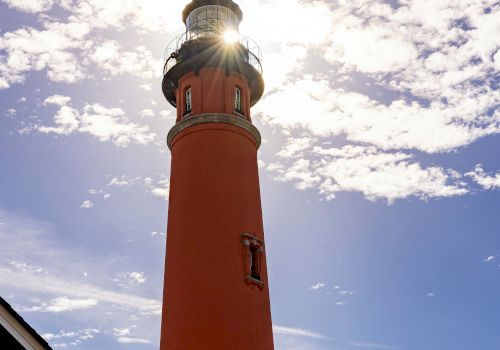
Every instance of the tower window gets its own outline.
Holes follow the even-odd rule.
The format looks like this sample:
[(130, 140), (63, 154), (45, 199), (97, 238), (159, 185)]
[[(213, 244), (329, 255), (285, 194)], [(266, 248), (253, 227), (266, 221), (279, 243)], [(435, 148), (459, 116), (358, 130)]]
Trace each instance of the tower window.
[(251, 245), (249, 249), (250, 274), (251, 278), (252, 278), (259, 281), (261, 280), (261, 256), (260, 249), (259, 247), (255, 245)]
[(185, 114), (191, 113), (192, 109), (192, 92), (191, 87), (188, 87), (185, 92)]
[(264, 245), (263, 241), (251, 234), (244, 233), (240, 236), (242, 236), (242, 242), (244, 247), (245, 265), (245, 279), (248, 284), (253, 284), (259, 286), (261, 289), (264, 285), (262, 279), (262, 262), (264, 251)]
[(234, 107), (235, 111), (242, 114), (242, 109), (241, 96), (241, 92), (240, 88), (236, 87), (235, 89), (234, 96)]

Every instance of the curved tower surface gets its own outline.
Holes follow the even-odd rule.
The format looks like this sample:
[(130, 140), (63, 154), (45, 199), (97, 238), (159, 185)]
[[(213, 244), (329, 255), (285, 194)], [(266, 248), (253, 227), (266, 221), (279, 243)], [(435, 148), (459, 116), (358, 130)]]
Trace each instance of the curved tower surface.
[(177, 108), (177, 121), (166, 138), (172, 155), (167, 235), (167, 245), (160, 350), (273, 350), (273, 340), (257, 160), (257, 152), (261, 141), (259, 132), (251, 122), (250, 109), (261, 98), (264, 88), (259, 50), (239, 35), (238, 30), (243, 15), (239, 6), (231, 0), (193, 0), (182, 12), (187, 31), (177, 38), (167, 60), (162, 87), (166, 99)]

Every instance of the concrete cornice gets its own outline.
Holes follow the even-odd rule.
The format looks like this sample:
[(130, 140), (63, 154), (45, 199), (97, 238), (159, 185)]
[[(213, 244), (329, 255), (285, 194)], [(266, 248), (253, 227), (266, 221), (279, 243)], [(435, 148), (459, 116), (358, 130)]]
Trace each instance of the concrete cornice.
[(245, 119), (233, 115), (218, 113), (208, 113), (204, 114), (196, 115), (185, 118), (173, 126), (169, 132), (167, 138), (167, 144), (170, 150), (172, 149), (172, 143), (177, 134), (184, 130), (197, 125), (212, 123), (219, 123), (233, 125), (245, 130), (250, 133), (255, 140), (258, 149), (261, 144), (261, 135), (257, 128), (251, 123)]

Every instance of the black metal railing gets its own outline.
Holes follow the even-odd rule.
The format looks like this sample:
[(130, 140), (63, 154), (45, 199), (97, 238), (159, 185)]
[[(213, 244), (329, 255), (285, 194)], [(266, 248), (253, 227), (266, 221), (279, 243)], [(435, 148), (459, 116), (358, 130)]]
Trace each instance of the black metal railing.
[[(184, 45), (192, 41), (205, 37), (217, 37), (219, 40), (224, 41), (223, 35), (217, 34), (203, 34), (205, 35), (194, 36), (192, 32), (186, 32), (179, 35), (172, 40), (165, 51), (164, 57), (165, 61), (163, 74), (165, 75), (179, 62), (180, 58), (179, 52)], [(242, 59), (247, 63), (251, 65), (261, 74), (263, 73), (262, 62), (262, 53), (258, 45), (249, 37), (240, 36), (237, 42), (233, 43), (233, 45), (238, 45), (243, 52)]]

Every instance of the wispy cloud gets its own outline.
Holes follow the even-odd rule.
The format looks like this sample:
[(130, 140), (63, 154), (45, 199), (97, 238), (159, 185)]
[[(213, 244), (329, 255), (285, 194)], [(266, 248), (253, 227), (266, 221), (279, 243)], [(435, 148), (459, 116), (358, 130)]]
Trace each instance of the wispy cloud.
[(494, 263), (496, 261), (496, 257), (494, 256), (489, 256), (485, 258), (484, 257), (483, 261), (489, 263)]
[(62, 330), (56, 333), (45, 333), (41, 336), (47, 341), (53, 344), (54, 347), (61, 347), (65, 348), (69, 344), (73, 346), (80, 344), (95, 337), (97, 335), (101, 333), (100, 329), (92, 328), (79, 329), (81, 330), (68, 331)]
[(170, 187), (170, 181), (168, 177), (163, 174), (158, 175), (160, 176), (145, 176), (147, 177), (122, 175), (112, 177), (107, 186), (110, 187), (123, 187), (135, 185), (141, 185), (145, 187), (148, 193), (156, 197), (166, 200), (168, 200)]
[(273, 330), (274, 334), (283, 335), (293, 336), (306, 337), (320, 339), (329, 339), (329, 338), (321, 334), (317, 333), (304, 329), (287, 327), (281, 326), (273, 325)]
[(89, 209), (93, 207), (94, 205), (94, 203), (93, 202), (89, 200), (85, 200), (85, 201), (81, 203), (80, 207), (85, 209)]
[(349, 343), (351, 344), (349, 345), (355, 346), (353, 347), (368, 349), (373, 349), (392, 350), (397, 349), (397, 347), (367, 342), (354, 341)]
[(86, 309), (91, 308), (98, 305), (98, 299), (72, 299), (65, 296), (61, 296), (53, 299), (48, 302), (44, 302), (39, 305), (34, 306), (29, 308), (23, 308), (19, 311), (30, 312), (50, 312), (57, 313), (71, 311)]
[(144, 183), (148, 189), (149, 189), (151, 194), (155, 196), (163, 199), (168, 200), (170, 187), (170, 180), (166, 176), (162, 175), (159, 180), (155, 181), (152, 177), (148, 177), (144, 179)]
[(308, 288), (311, 290), (318, 290), (325, 287), (327, 285), (324, 283), (318, 283)]
[[(306, 349), (303, 344), (297, 345), (289, 340), (295, 338), (307, 338), (319, 340), (324, 340), (347, 346), (358, 348), (371, 349), (379, 349), (392, 350), (397, 349), (397, 347), (380, 344), (371, 342), (361, 341), (343, 341), (326, 336), (312, 331), (300, 328), (295, 328), (273, 325), (273, 333), (277, 336), (284, 336), (289, 338), (287, 343), (295, 345), (287, 345), (292, 348), (297, 347), (297, 349)], [(309, 344), (309, 348), (318, 349), (317, 345)]]
[(123, 337), (119, 337), (117, 338), (118, 342), (126, 344), (149, 344), (150, 342), (149, 340), (140, 338)]
[[(121, 273), (127, 284), (127, 292), (112, 282), (113, 273), (117, 273), (116, 267), (107, 272), (103, 271), (103, 266), (127, 266), (115, 257), (98, 257), (90, 255), (80, 247), (76, 250), (64, 245), (61, 240), (54, 241), (54, 227), (47, 223), (36, 220), (25, 215), (16, 215), (0, 210), (0, 241), (11, 243), (7, 245), (0, 245), (0, 287), (6, 295), (12, 295), (9, 300), (16, 309), (23, 313), (64, 314), (64, 318), (78, 320), (78, 324), (95, 329), (99, 329), (99, 336), (111, 336), (117, 341), (117, 336), (112, 332), (112, 328), (128, 328), (135, 323), (139, 324), (132, 334), (120, 336), (147, 340), (156, 339), (157, 326), (161, 309), (161, 300), (142, 296), (139, 292), (145, 293), (146, 278), (144, 273), (132, 270)], [(58, 333), (50, 324), (39, 325), (40, 332), (51, 330), (52, 337), (51, 344), (61, 347), (66, 343), (68, 347), (77, 340), (72, 332), (62, 331)]]
[(495, 174), (489, 174), (484, 170), (482, 165), (478, 164), (475, 168), (474, 171), (466, 173), (465, 175), (472, 178), (478, 185), (485, 189), (500, 189), (500, 172)]
[[(51, 295), (65, 295), (78, 301), (85, 300), (93, 300), (90, 304), (99, 302), (123, 307), (135, 311), (152, 314), (157, 314), (161, 313), (161, 302), (157, 300), (149, 299), (129, 294), (121, 293), (96, 286), (82, 283), (78, 281), (72, 281), (54, 276), (50, 275), (36, 275), (5, 268), (0, 268), (0, 274), (1, 278), (0, 285), (13, 289), (34, 292)], [(67, 298), (55, 299), (55, 305), (65, 302), (71, 303), (71, 300)]]

